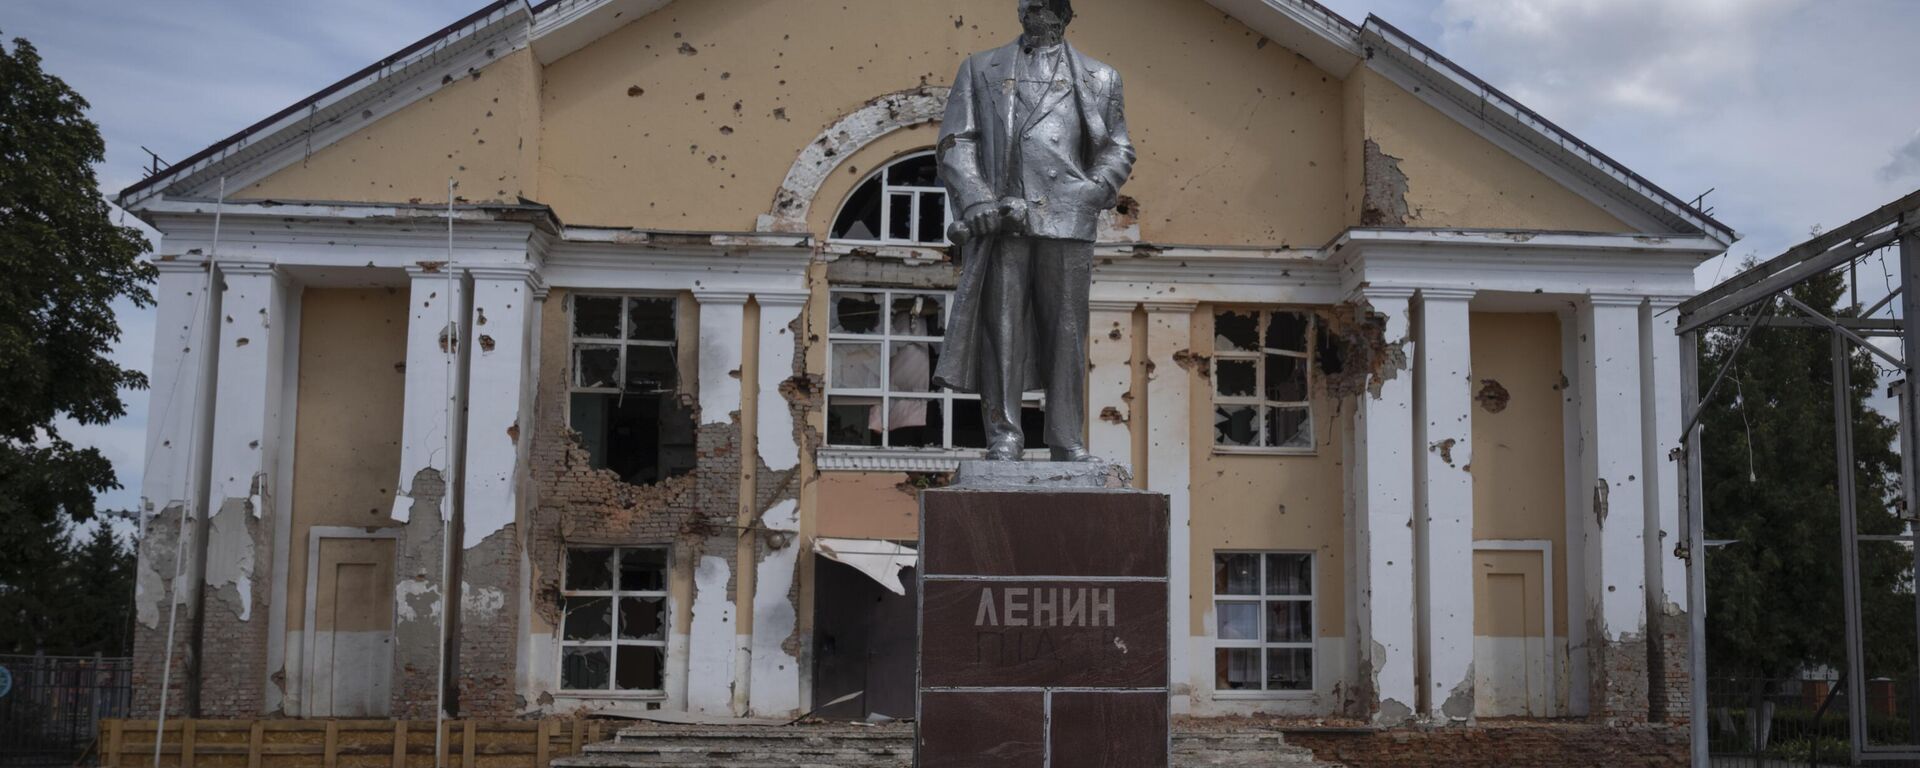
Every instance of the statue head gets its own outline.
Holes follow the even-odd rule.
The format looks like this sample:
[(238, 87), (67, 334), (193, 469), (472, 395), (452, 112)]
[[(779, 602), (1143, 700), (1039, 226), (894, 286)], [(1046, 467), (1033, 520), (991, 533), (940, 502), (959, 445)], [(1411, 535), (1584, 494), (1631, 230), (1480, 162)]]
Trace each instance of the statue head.
[(1033, 40), (1047, 42), (1058, 41), (1063, 37), (1066, 26), (1071, 22), (1073, 15), (1071, 0), (1017, 0), (1022, 27), (1027, 37)]

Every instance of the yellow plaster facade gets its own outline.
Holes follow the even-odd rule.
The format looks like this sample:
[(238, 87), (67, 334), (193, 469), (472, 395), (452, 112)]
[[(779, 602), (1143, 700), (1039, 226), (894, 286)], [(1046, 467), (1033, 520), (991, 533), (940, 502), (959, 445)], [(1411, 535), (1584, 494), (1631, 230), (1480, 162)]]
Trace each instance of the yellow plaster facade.
[[(1472, 412), (1472, 472), (1474, 483), (1474, 539), (1543, 540), (1552, 542), (1555, 585), (1555, 634), (1566, 636), (1567, 532), (1563, 411), (1567, 397), (1561, 371), (1561, 326), (1557, 314), (1475, 312), (1470, 314), (1471, 378), (1474, 392), (1486, 391), (1490, 382), (1498, 385), (1507, 395), (1504, 405), (1494, 405), (1491, 391)], [(1494, 610), (1487, 620), (1497, 623), (1507, 622), (1495, 606), (1479, 606), (1476, 610)]]

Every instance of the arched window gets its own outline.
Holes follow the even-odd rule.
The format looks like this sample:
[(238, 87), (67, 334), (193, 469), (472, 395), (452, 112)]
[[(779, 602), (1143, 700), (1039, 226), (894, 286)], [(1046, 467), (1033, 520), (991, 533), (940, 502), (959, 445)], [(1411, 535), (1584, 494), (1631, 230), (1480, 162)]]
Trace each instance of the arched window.
[(891, 244), (940, 246), (947, 244), (946, 230), (953, 218), (946, 192), (939, 179), (937, 158), (931, 150), (899, 157), (871, 174), (856, 187), (843, 204), (836, 217), (830, 235), (833, 239)]

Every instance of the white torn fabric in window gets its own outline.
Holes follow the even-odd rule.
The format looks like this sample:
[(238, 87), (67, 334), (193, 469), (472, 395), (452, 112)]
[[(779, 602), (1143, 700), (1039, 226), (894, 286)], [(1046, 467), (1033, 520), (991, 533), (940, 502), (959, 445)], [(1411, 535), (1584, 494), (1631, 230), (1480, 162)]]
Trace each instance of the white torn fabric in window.
[(873, 579), (882, 586), (897, 595), (905, 595), (905, 588), (899, 575), (902, 570), (916, 566), (918, 557), (917, 550), (889, 541), (862, 539), (819, 538), (814, 540), (814, 551), (829, 559), (852, 567)]
[(1215, 687), (1218, 691), (1270, 692), (1311, 691), (1314, 687), (1315, 608), (1313, 554), (1306, 552), (1216, 552), (1215, 557), (1214, 607)]

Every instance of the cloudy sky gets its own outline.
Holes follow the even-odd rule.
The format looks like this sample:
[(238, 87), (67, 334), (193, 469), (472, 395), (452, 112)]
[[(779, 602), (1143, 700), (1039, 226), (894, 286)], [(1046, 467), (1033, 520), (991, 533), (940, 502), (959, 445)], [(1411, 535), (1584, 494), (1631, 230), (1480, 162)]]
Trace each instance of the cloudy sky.
[[(1920, 102), (1911, 79), (1920, 69), (1920, 3), (1913, 0), (1321, 0), (1357, 23), (1371, 12), (1405, 30), (1683, 199), (1714, 189), (1707, 201), (1717, 217), (1747, 236), (1732, 249), (1732, 259), (1771, 256), (1802, 239), (1813, 226), (1836, 226), (1920, 186)], [(481, 6), (484, 0), (329, 0), (323, 4), (268, 0), (10, 0), (0, 10), (0, 36), (29, 38), (40, 50), (48, 68), (88, 98), (109, 146), (99, 177), (104, 189), (117, 190), (140, 178), (147, 146), (165, 158), (181, 158)], [(70, 436), (105, 449), (127, 488), (102, 498), (106, 509), (135, 507), (145, 422), (145, 395), (134, 393), (129, 417), (104, 428), (69, 428)], [(152, 312), (127, 308), (121, 313), (126, 336), (116, 354), (123, 363), (144, 370), (151, 366)], [(1734, 271), (1715, 261), (1698, 272), (1703, 288)], [(1098, 13), (1101, 0), (1080, 0), (1080, 13)]]

